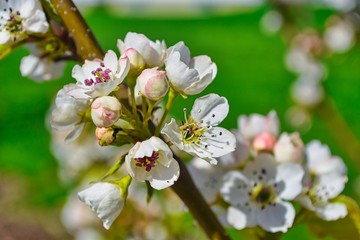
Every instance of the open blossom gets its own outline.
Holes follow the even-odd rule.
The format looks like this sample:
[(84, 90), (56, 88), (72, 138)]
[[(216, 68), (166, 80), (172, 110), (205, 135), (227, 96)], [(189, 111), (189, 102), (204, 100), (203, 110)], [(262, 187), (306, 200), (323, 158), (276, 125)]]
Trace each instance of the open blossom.
[(346, 171), (346, 167), (342, 160), (338, 157), (332, 156), (327, 146), (322, 144), (318, 141), (311, 141), (306, 147), (306, 174), (303, 183), (304, 187), (303, 192), (297, 199), (303, 206), (310, 210), (315, 212), (319, 217), (325, 220), (335, 220), (347, 216), (347, 209), (344, 203), (330, 202), (330, 200), (335, 198), (342, 192), (347, 181)]
[(119, 118), (121, 113), (121, 105), (117, 98), (110, 96), (105, 96), (97, 98), (92, 102), (91, 107), (91, 116), (94, 123), (97, 127), (109, 127), (115, 123)]
[(128, 171), (130, 176), (136, 180), (141, 182), (148, 181), (153, 188), (160, 190), (168, 187), (174, 184), (174, 183), (178, 178), (180, 173), (179, 166), (177, 162), (174, 158), (171, 150), (166, 143), (165, 143), (159, 138), (153, 136), (149, 139), (145, 141), (141, 142), (137, 142), (134, 146), (129, 152), (125, 159), (126, 163), (126, 167)]
[(90, 101), (85, 99), (77, 99), (68, 94), (69, 92), (78, 90), (78, 86), (74, 84), (68, 84), (63, 87), (57, 94), (54, 107), (51, 114), (51, 126), (55, 129), (61, 131), (71, 131), (66, 137), (65, 141), (71, 141), (77, 138), (81, 133), (84, 127), (83, 117), (87, 109), (90, 105)]
[(179, 126), (174, 119), (171, 119), (170, 123), (165, 124), (164, 128), (162, 129), (161, 133), (166, 135), (179, 149), (198, 157), (206, 160), (215, 165), (217, 162), (216, 158), (234, 151), (236, 142), (234, 135), (226, 129), (220, 127), (216, 127), (228, 114), (229, 107), (227, 99), (216, 94), (209, 94), (196, 100), (191, 111), (191, 116), (187, 119), (185, 123)]
[(304, 173), (300, 165), (291, 163), (277, 164), (272, 155), (263, 153), (260, 153), (254, 161), (248, 163), (242, 172), (238, 171), (231, 171), (226, 174), (223, 179), (223, 184), (220, 189), (220, 191), (225, 201), (231, 204), (228, 210), (227, 217), (228, 222), (235, 228), (240, 230), (246, 227), (253, 227), (258, 225), (266, 231), (273, 232), (286, 232), (292, 225), (295, 215), (295, 209), (291, 204), (282, 200), (293, 200), (302, 191), (302, 185), (301, 183)]
[(44, 13), (39, 2), (36, 0), (29, 0), (25, 1), (21, 0), (2, 0), (0, 3), (0, 7), (1, 11), (0, 16), (0, 44), (12, 44), (18, 42), (22, 40), (28, 36), (28, 34), (42, 34), (47, 32), (48, 28), (48, 24)]
[(147, 67), (160, 67), (163, 65), (166, 54), (166, 45), (164, 41), (157, 40), (154, 42), (148, 39), (145, 35), (132, 32), (128, 32), (123, 41), (119, 39), (117, 45), (121, 53), (124, 54), (126, 50), (131, 48), (136, 50), (142, 57), (145, 62)]
[(127, 57), (122, 57), (118, 60), (116, 54), (110, 49), (105, 55), (103, 60), (96, 59), (91, 61), (85, 59), (85, 63), (81, 66), (77, 65), (73, 68), (72, 72), (72, 76), (77, 80), (77, 84), (79, 87), (79, 89), (70, 93), (72, 95), (77, 98), (93, 98), (101, 96), (105, 96), (114, 91), (117, 86), (123, 81), (129, 70), (130, 64)]
[(191, 58), (189, 49), (183, 42), (179, 42), (173, 46), (168, 49), (168, 56), (166, 62), (166, 69), (167, 75), (172, 87), (177, 91), (185, 95), (194, 95), (199, 93), (203, 91), (214, 79), (217, 73), (217, 69), (216, 64), (211, 61), (210, 57), (204, 55), (198, 56)]
[(124, 194), (120, 188), (117, 185), (105, 182), (99, 182), (94, 184), (88, 188), (78, 193), (78, 196), (80, 200), (88, 205), (97, 215), (103, 222), (104, 228), (109, 229), (114, 221), (118, 216), (122, 210), (124, 205), (125, 199)]

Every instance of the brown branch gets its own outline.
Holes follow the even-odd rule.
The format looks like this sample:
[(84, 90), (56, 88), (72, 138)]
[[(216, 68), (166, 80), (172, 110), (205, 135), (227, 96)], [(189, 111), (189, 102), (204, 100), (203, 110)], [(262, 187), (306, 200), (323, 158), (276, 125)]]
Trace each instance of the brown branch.
[(91, 30), (80, 13), (77, 8), (71, 0), (51, 0), (51, 4), (52, 3), (57, 13), (62, 20), (71, 38), (74, 40), (76, 48), (77, 54), (83, 62), (86, 59), (91, 60), (95, 58), (103, 58), (104, 53), (96, 39)]
[(220, 223), (215, 215), (195, 185), (184, 163), (178, 157), (174, 155), (174, 158), (178, 161), (180, 168), (180, 176), (179, 178), (172, 187), (175, 192), (186, 205), (196, 220), (206, 233), (210, 240), (229, 240), (230, 238), (223, 227)]

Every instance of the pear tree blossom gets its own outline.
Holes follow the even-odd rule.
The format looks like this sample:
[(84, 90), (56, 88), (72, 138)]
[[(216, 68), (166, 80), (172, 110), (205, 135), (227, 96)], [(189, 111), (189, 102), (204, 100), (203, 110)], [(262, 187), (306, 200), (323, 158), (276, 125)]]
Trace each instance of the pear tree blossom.
[(212, 164), (217, 164), (216, 156), (217, 158), (235, 150), (236, 140), (232, 133), (226, 129), (219, 127), (215, 127), (227, 116), (229, 107), (227, 99), (216, 94), (209, 94), (196, 100), (191, 111), (191, 115), (180, 127), (173, 118), (169, 123), (165, 125), (161, 132), (165, 135), (181, 150), (208, 161)]
[[(241, 230), (258, 226), (253, 233), (263, 239), (287, 232), (293, 225), (305, 222), (308, 216), (320, 218), (327, 221), (336, 220), (350, 215), (351, 207), (337, 200), (347, 181), (347, 169), (341, 158), (332, 155), (329, 148), (318, 141), (313, 141), (305, 145), (298, 132), (281, 133), (278, 115), (274, 110), (265, 115), (258, 114), (240, 115), (237, 119), (237, 129), (228, 130), (218, 126), (229, 113), (229, 104), (226, 98), (215, 93), (210, 93), (195, 100), (189, 115), (184, 108), (184, 119), (181, 123), (171, 116), (176, 98), (199, 94), (213, 82), (217, 74), (217, 65), (206, 55), (192, 57), (189, 49), (182, 40), (167, 49), (164, 39), (153, 41), (143, 34), (132, 32), (127, 33), (124, 40), (116, 40), (120, 57), (112, 50), (103, 52), (85, 21), (77, 21), (83, 18), (71, 0), (58, 1), (18, 0), (11, 1), (5, 0), (0, 3), (0, 58), (4, 57), (15, 48), (25, 43), (32, 53), (21, 60), (20, 68), (21, 74), (41, 82), (60, 77), (68, 59), (79, 62), (72, 69), (73, 82), (64, 86), (57, 94), (49, 117), (52, 129), (52, 150), (59, 160), (60, 174), (65, 183), (80, 183), (91, 178), (91, 185), (78, 193), (79, 200), (89, 206), (102, 221), (105, 229), (109, 229), (130, 200), (131, 215), (145, 216), (141, 224), (128, 223), (143, 230), (130, 235), (135, 238), (168, 238), (174, 234), (158, 224), (167, 221), (165, 211), (180, 214), (183, 208), (181, 199), (209, 238), (229, 239), (226, 228)], [(326, 93), (321, 83), (327, 73), (325, 67), (316, 57), (325, 50), (344, 51), (354, 44), (355, 29), (349, 21), (348, 29), (328, 29), (323, 37), (314, 30), (295, 35), (286, 60), (288, 67), (299, 76), (292, 89), (293, 98), (304, 110), (316, 107), (325, 99)], [(67, 206), (63, 217), (67, 229), (79, 239), (106, 238), (105, 233), (97, 234), (93, 218), (82, 210)], [(182, 234), (180, 238), (198, 239), (192, 235)], [(349, 36), (338, 36), (345, 30)], [(119, 238), (126, 239), (130, 236), (126, 233)], [(160, 194), (156, 191), (172, 188)], [(287, 24), (280, 24), (278, 31)], [(195, 158), (187, 162), (189, 155)]]
[(0, 2), (0, 7), (1, 11), (0, 16), (0, 44), (14, 44), (19, 42), (31, 35), (43, 34), (47, 32), (49, 25), (47, 21), (44, 13), (40, 4), (38, 0), (29, 0), (25, 1), (21, 0), (4, 0)]
[(228, 222), (236, 229), (241, 229), (258, 225), (266, 231), (273, 232), (286, 232), (292, 225), (295, 215), (295, 210), (291, 203), (283, 200), (293, 200), (300, 194), (302, 187), (301, 183), (304, 172), (299, 164), (285, 163), (278, 166), (272, 155), (268, 154), (259, 154), (253, 162), (249, 162), (242, 172), (238, 171), (230, 171), (224, 176), (222, 185), (220, 191), (225, 201), (231, 205), (228, 210), (227, 217)]
[(166, 55), (166, 45), (164, 41), (157, 40), (154, 42), (148, 39), (145, 35), (132, 32), (129, 32), (125, 37), (124, 41), (118, 39), (117, 45), (119, 50), (123, 54), (129, 49), (133, 49), (137, 51), (145, 62), (147, 67), (160, 67), (163, 65)]
[(189, 49), (183, 42), (179, 42), (168, 49), (167, 52), (166, 66), (165, 68), (170, 82), (172, 87), (178, 92), (183, 95), (193, 95), (198, 94), (204, 90), (214, 79), (217, 73), (217, 67), (215, 63), (209, 57), (205, 55), (198, 56), (191, 58)]
[(64, 140), (66, 141), (71, 141), (75, 139), (80, 135), (84, 128), (84, 119), (86, 112), (90, 105), (90, 101), (86, 99), (78, 99), (71, 96), (68, 92), (76, 91), (79, 89), (77, 85), (73, 84), (68, 84), (63, 87), (57, 94), (55, 104), (51, 114), (51, 126), (55, 129), (62, 131), (70, 130), (71, 131)]
[(347, 214), (347, 209), (345, 204), (336, 202), (329, 202), (336, 197), (342, 192), (347, 181), (346, 170), (346, 166), (340, 158), (336, 156), (332, 156), (327, 145), (323, 145), (318, 141), (311, 141), (306, 147), (306, 174), (303, 183), (304, 186), (302, 194), (298, 197), (298, 201), (305, 207), (310, 210), (315, 212), (319, 217), (325, 220), (336, 220), (345, 217)]
[(160, 190), (168, 187), (174, 184), (174, 183), (178, 178), (180, 173), (179, 166), (177, 162), (173, 157), (172, 151), (170, 149), (162, 140), (156, 137), (152, 137), (145, 141), (136, 143), (134, 147), (130, 149), (129, 153), (126, 157), (126, 167), (129, 173), (135, 180), (143, 182), (148, 181), (153, 188)]
[(104, 228), (109, 229), (114, 221), (118, 216), (122, 210), (124, 205), (126, 192), (115, 184), (104, 182), (100, 182), (94, 184), (88, 188), (78, 193), (79, 199), (83, 202), (87, 204), (92, 210), (96, 212), (97, 216), (103, 221)]
[(130, 65), (127, 57), (122, 57), (118, 59), (115, 53), (110, 49), (105, 55), (104, 59), (102, 60), (97, 59), (90, 61), (87, 60), (82, 66), (78, 65), (74, 66), (72, 73), (73, 78), (77, 79), (77, 84), (80, 88), (75, 91), (71, 92), (72, 95), (77, 98), (91, 98), (108, 95), (111, 92), (115, 90), (115, 89), (124, 79), (129, 70)]

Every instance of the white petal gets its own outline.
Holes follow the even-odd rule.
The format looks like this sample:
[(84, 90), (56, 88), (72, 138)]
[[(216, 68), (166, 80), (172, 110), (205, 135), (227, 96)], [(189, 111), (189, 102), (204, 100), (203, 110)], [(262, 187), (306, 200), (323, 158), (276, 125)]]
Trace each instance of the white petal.
[(104, 228), (109, 229), (114, 220), (118, 217), (124, 205), (124, 199), (122, 199), (119, 188), (113, 184), (102, 182), (94, 184), (88, 188), (78, 193), (79, 199), (91, 207), (92, 210), (95, 211), (98, 216), (103, 222)]
[(283, 163), (285, 164), (280, 164), (277, 168), (277, 173), (276, 180), (278, 187), (279, 191), (278, 196), (283, 199), (292, 200), (298, 195), (301, 193), (302, 189), (302, 179), (304, 175), (304, 172), (301, 166), (302, 165), (289, 163)]
[(241, 134), (238, 130), (233, 130), (230, 132), (232, 132), (236, 139), (236, 144), (235, 151), (232, 152), (223, 156), (222, 156), (218, 159), (220, 164), (226, 167), (235, 167), (243, 165), (248, 158), (249, 157), (250, 149), (248, 144)]
[(152, 178), (150, 179), (149, 180), (151, 186), (156, 189), (159, 190), (166, 188), (174, 184), (174, 183), (178, 178), (180, 174), (180, 171), (179, 166), (176, 160), (174, 159), (173, 158), (168, 168), (163, 166), (159, 164), (155, 166), (155, 167), (151, 169), (151, 174)]
[(347, 209), (345, 204), (339, 203), (329, 203), (322, 207), (317, 207), (316, 210), (317, 215), (321, 218), (327, 221), (330, 221), (337, 220), (337, 219), (345, 217), (347, 214)]
[(212, 81), (215, 77), (217, 73), (217, 69), (216, 64), (211, 61), (210, 57), (209, 57), (205, 55), (201, 55), (203, 56), (199, 56), (192, 58), (189, 64), (189, 67), (197, 70), (201, 79), (205, 77), (205, 75), (210, 74), (210, 81)]
[(246, 175), (249, 179), (253, 179), (257, 181), (261, 179), (261, 182), (268, 182), (272, 183), (275, 181), (276, 173), (277, 173), (276, 169), (277, 165), (276, 161), (274, 159), (273, 155), (266, 153), (261, 153), (256, 156), (256, 157), (254, 161), (249, 161), (243, 171), (244, 175)]
[(104, 61), (103, 61), (106, 68), (109, 68), (112, 72), (114, 75), (118, 70), (119, 66), (118, 63), (118, 59), (115, 52), (111, 50), (108, 50), (104, 57)]
[(247, 217), (245, 213), (238, 208), (230, 207), (229, 206), (227, 216), (227, 220), (231, 226), (232, 225), (235, 229), (239, 230), (244, 229), (246, 226), (247, 228)]
[(331, 172), (331, 173), (324, 174), (317, 176), (315, 184), (316, 186), (317, 184), (316, 189), (317, 195), (321, 196), (324, 198), (332, 199), (339, 195), (343, 190), (347, 181), (347, 177), (345, 176), (339, 175), (339, 174), (335, 172)]
[(8, 43), (8, 40), (9, 42), (11, 36), (9, 32), (7, 31), (1, 30), (0, 33), (0, 44), (4, 44)]
[(292, 226), (295, 215), (295, 210), (293, 206), (289, 203), (285, 202), (277, 202), (276, 205), (272, 205), (268, 206), (264, 209), (259, 211), (259, 215), (257, 217), (258, 222), (261, 227), (266, 231), (271, 232), (285, 232)]
[(188, 165), (188, 169), (196, 185), (208, 203), (215, 201), (219, 191), (222, 181), (222, 177), (224, 173), (224, 169), (220, 166), (216, 166), (216, 167), (212, 165), (200, 158), (194, 158)]
[(227, 154), (235, 150), (236, 143), (236, 139), (234, 135), (229, 131), (226, 129), (219, 127), (215, 127), (204, 133), (204, 140), (202, 140), (202, 145), (207, 145), (207, 147), (206, 148), (202, 148), (202, 151), (205, 151), (204, 156), (208, 155), (213, 158), (216, 158)]
[(65, 143), (69, 143), (73, 141), (79, 137), (83, 131), (85, 124), (79, 124), (74, 126), (76, 127), (67, 135), (65, 139)]
[(126, 46), (124, 42), (120, 39), (118, 39), (117, 42), (117, 46), (121, 54), (123, 54), (126, 50)]
[(198, 73), (195, 69), (191, 69), (184, 63), (180, 61), (180, 57), (181, 57), (179, 52), (175, 52), (168, 56), (166, 67), (165, 69), (167, 73), (168, 78), (174, 88), (178, 91), (182, 92), (194, 83), (200, 80)]
[(191, 111), (191, 115), (198, 124), (202, 122), (202, 126), (208, 125), (213, 126), (217, 125), (227, 116), (229, 109), (229, 105), (225, 97), (221, 97), (216, 94), (209, 94), (199, 98), (195, 100), (193, 107)]
[(249, 187), (251, 184), (248, 178), (240, 172), (238, 171), (229, 171), (223, 178), (223, 183), (220, 188), (220, 192), (224, 198), (225, 201), (229, 202), (232, 206), (239, 207), (243, 204), (247, 202), (249, 202), (249, 197), (248, 193), (249, 191)]
[(166, 137), (168, 137), (172, 143), (176, 145), (180, 150), (183, 150), (184, 148), (182, 141), (182, 135), (180, 131), (180, 129), (175, 120), (176, 119), (171, 119), (170, 123), (166, 123), (162, 130), (161, 131), (162, 134), (166, 135)]
[(26, 19), (25, 19), (23, 24), (26, 31), (34, 33), (46, 33), (48, 29), (49, 26), (46, 19), (44, 12), (40, 10), (36, 10), (35, 14), (30, 17)]
[(190, 61), (190, 52), (189, 48), (185, 45), (183, 41), (181, 41), (177, 43), (173, 46), (171, 47), (167, 50), (168, 55), (170, 55), (174, 52), (179, 52), (180, 56), (180, 61), (188, 65)]

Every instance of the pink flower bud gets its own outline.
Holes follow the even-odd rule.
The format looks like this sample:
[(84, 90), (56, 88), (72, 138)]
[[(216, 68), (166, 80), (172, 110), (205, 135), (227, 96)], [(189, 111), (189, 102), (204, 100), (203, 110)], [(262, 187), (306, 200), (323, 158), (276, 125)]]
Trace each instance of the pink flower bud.
[(145, 62), (143, 58), (139, 52), (133, 48), (129, 48), (123, 53), (128, 57), (130, 64), (130, 71), (134, 72), (138, 72), (144, 69), (146, 63)]
[(121, 112), (121, 105), (117, 98), (109, 96), (104, 96), (95, 99), (91, 106), (91, 116), (94, 123), (97, 127), (109, 127), (113, 124), (119, 119)]
[(169, 88), (169, 86), (166, 77), (166, 72), (164, 71), (159, 71), (157, 67), (149, 69), (146, 69), (141, 73), (137, 79), (137, 83), (138, 83), (141, 94), (147, 98), (154, 101), (158, 101), (160, 99), (165, 96)]
[(112, 128), (101, 128), (97, 127), (95, 132), (96, 138), (99, 144), (99, 145), (104, 146), (110, 145), (115, 139), (114, 135), (113, 137), (114, 131)]
[(255, 138), (253, 142), (253, 146), (256, 151), (272, 151), (276, 142), (276, 138), (272, 133), (268, 132), (264, 132), (259, 134), (258, 134)]
[(281, 162), (287, 162), (300, 163), (303, 161), (304, 155), (304, 146), (303, 142), (300, 137), (300, 135), (296, 132), (291, 134), (285, 133), (282, 134), (276, 143), (274, 147), (274, 154), (276, 161)]

